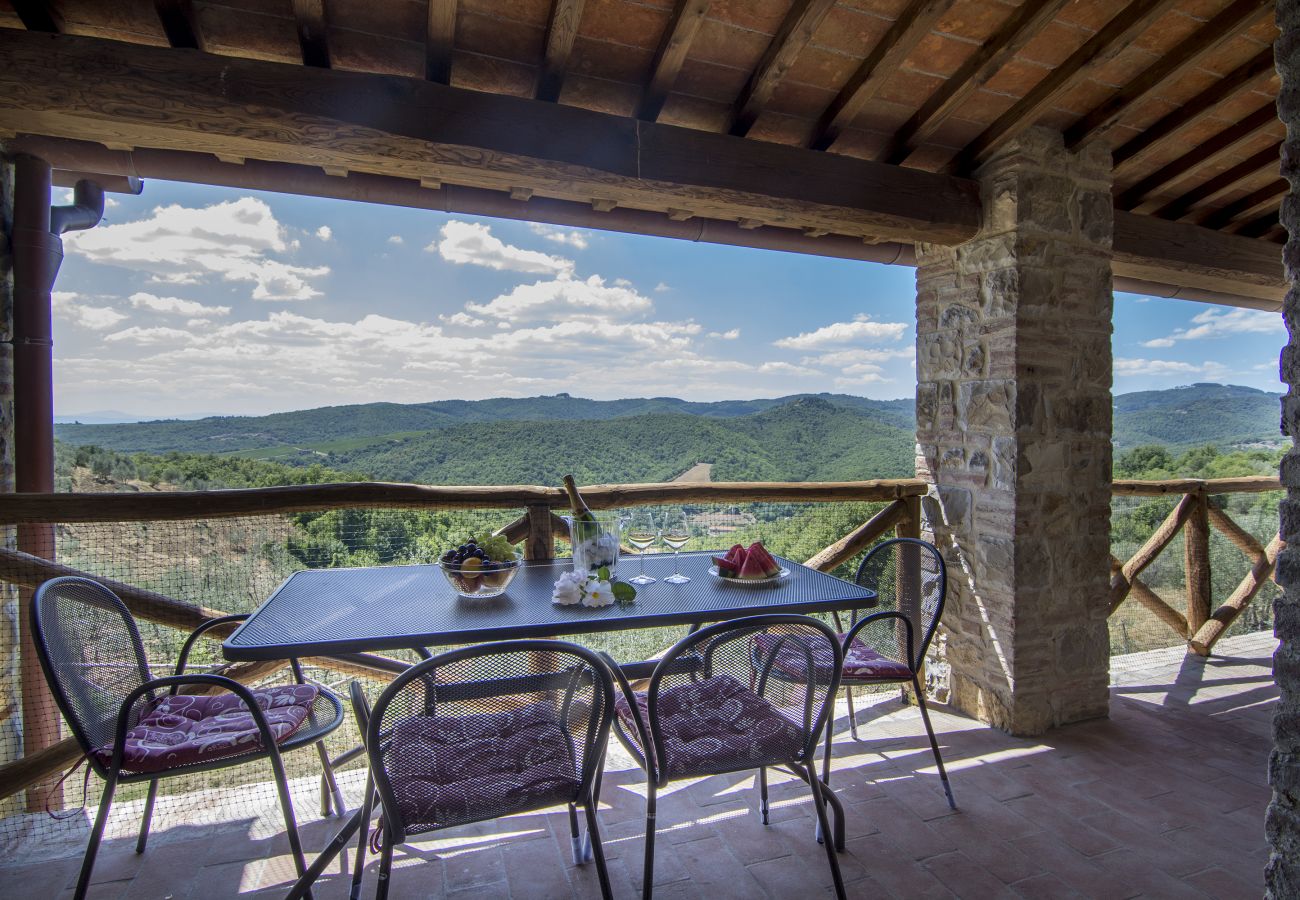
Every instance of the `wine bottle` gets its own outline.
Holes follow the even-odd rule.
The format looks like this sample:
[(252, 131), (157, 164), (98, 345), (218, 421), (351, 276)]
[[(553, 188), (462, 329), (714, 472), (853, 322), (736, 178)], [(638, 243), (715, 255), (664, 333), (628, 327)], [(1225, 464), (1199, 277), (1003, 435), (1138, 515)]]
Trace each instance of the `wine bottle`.
[(571, 510), (574, 523), (589, 523), (594, 525), (596, 521), (595, 517), (580, 495), (572, 475), (564, 475), (563, 480), (564, 487), (569, 497)]

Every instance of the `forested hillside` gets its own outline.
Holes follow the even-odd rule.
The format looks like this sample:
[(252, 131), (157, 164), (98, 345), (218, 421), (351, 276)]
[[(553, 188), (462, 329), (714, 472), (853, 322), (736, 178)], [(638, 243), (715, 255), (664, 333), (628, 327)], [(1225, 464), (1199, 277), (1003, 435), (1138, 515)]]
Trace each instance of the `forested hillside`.
[(1201, 383), (1167, 390), (1138, 392), (1115, 397), (1114, 437), (1117, 448), (1123, 450), (1146, 444), (1161, 445), (1176, 449), (1185, 449), (1210, 444), (1227, 447), (1254, 443), (1280, 445), (1278, 395), (1243, 386)]

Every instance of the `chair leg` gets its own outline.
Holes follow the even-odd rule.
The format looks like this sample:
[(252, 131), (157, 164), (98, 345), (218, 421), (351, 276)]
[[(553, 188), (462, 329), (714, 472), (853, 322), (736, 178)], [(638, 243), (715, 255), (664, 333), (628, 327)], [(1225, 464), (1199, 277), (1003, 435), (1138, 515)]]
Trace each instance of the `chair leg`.
[(605, 900), (610, 900), (612, 893), (596, 813), (597, 800), (593, 797), (589, 797), (585, 807), (588, 841), (593, 854), (602, 895)]
[[(810, 767), (808, 771), (808, 782), (812, 794), (815, 812), (818, 818), (819, 829), (824, 834), (829, 834), (830, 830), (826, 812), (826, 807), (820, 784), (816, 776), (815, 769)], [(832, 875), (836, 895), (839, 900), (845, 900), (846, 894), (837, 856), (837, 852), (834, 840), (828, 840), (824, 843)]]
[(822, 781), (829, 785), (830, 779), (830, 768), (832, 752), (832, 746), (834, 726), (834, 716), (828, 716), (826, 728), (826, 738), (823, 756), (822, 775)]
[(369, 776), (367, 776), (361, 813), (362, 819), (350, 892), (349, 900), (360, 900), (361, 890), (364, 872), (365, 856), (369, 835), (370, 821), (374, 804), (374, 788)]
[(768, 788), (767, 772), (765, 767), (759, 767), (758, 780), (760, 800), (759, 808), (762, 824), (768, 825), (770, 808)]
[(851, 736), (855, 742), (860, 741), (854, 705), (852, 687), (846, 686), (845, 688), (849, 717)]
[(106, 783), (100, 804), (87, 846), (74, 895), (74, 900), (84, 900), (87, 894), (95, 860), (106, 824), (116, 786), (116, 778), (111, 776)]
[[(286, 834), (295, 863), (297, 873), (300, 877), (306, 872), (307, 866), (296, 824), (288, 783), (282, 761), (278, 753), (273, 752), (270, 756), (277, 790), (286, 827)], [(304, 895), (307, 900), (312, 900), (311, 892)]]
[[(322, 816), (331, 816), (331, 799), (333, 804), (333, 811), (341, 816), (346, 810), (346, 805), (336, 779), (324, 741), (320, 740), (315, 745), (322, 764)], [(328, 791), (324, 790), (328, 786)]]
[(391, 873), (393, 850), (393, 842), (386, 826), (383, 833), (383, 841), (376, 896), (376, 900), (385, 900), (388, 896)]
[(582, 837), (575, 804), (568, 803), (568, 812), (571, 834), (571, 847), (574, 866), (581, 866), (585, 863)]
[(158, 780), (153, 778), (150, 782), (136, 846), (136, 854), (144, 853), (149, 833), (150, 825), (158, 788)]
[(647, 809), (644, 862), (643, 867), (643, 889), (642, 894), (643, 900), (651, 900), (653, 892), (653, 874), (654, 848), (656, 828), (656, 786), (653, 780), (647, 779)]
[(914, 674), (912, 681), (918, 703), (929, 740), (950, 808), (954, 810), (957, 809), (948, 778), (940, 753), (937, 741), (929, 716), (924, 692)]

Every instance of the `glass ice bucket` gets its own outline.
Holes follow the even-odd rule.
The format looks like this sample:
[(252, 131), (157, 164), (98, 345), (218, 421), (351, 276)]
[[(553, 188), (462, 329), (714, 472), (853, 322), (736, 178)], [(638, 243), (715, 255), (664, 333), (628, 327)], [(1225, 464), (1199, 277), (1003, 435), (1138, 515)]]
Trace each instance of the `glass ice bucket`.
[(572, 516), (563, 516), (570, 529), (574, 569), (593, 573), (602, 567), (607, 567), (613, 575), (618, 561), (624, 519), (619, 515), (595, 513), (595, 522), (575, 521)]

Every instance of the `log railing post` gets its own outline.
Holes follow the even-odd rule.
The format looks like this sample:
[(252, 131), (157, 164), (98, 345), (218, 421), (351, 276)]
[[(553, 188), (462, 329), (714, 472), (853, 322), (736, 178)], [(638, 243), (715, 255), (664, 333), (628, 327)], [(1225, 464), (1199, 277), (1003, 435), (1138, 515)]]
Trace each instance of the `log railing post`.
[[(920, 554), (913, 545), (910, 551), (903, 554), (904, 564), (896, 575), (900, 581), (895, 595), (900, 598), (912, 598), (919, 604), (921, 595)], [(901, 499), (906, 511), (895, 527), (895, 537), (921, 538), (921, 496), (909, 496)], [(917, 626), (921, 619), (919, 607), (900, 609), (913, 623), (915, 640), (921, 640), (920, 630)], [(903, 699), (913, 705), (917, 702), (911, 685), (905, 685), (902, 690)], [(900, 646), (906, 646), (906, 631), (900, 622), (897, 629)], [(926, 676), (923, 659), (918, 674), (918, 681), (924, 690)]]
[(525, 560), (550, 560), (554, 558), (555, 547), (552, 517), (549, 506), (539, 504), (527, 506), (528, 529), (524, 547)]
[(1210, 617), (1211, 609), (1211, 578), (1209, 552), (1209, 529), (1208, 498), (1203, 489), (1187, 495), (1193, 502), (1184, 527), (1184, 554), (1187, 597), (1187, 637), (1194, 636)]

